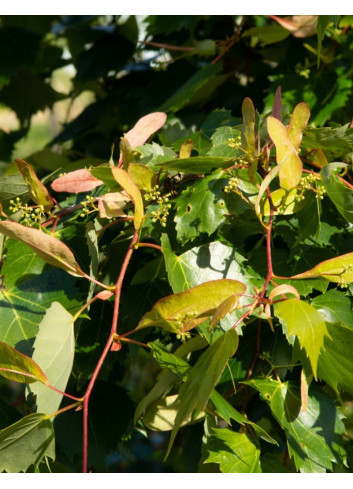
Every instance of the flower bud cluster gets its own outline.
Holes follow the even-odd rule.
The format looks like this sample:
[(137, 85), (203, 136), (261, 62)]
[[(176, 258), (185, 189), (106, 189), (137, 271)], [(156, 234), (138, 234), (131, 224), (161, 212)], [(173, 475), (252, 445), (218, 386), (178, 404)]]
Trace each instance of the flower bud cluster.
[(9, 209), (14, 213), (21, 212), (21, 216), (20, 221), (23, 225), (30, 227), (36, 224), (40, 224), (43, 218), (46, 214), (45, 210), (43, 205), (35, 206), (28, 206), (28, 204), (23, 205), (19, 197), (14, 200), (10, 200), (10, 205)]
[(159, 208), (155, 211), (151, 211), (152, 220), (153, 224), (159, 221), (162, 227), (166, 227), (167, 218), (172, 205), (169, 201), (169, 197), (171, 196), (171, 192), (162, 196), (157, 184), (153, 189), (149, 190), (144, 188), (143, 190), (145, 191), (144, 197), (146, 201), (154, 201), (159, 204)]
[(241, 146), (241, 137), (239, 136), (236, 138), (229, 138), (228, 141), (228, 147), (232, 148), (233, 149), (239, 149)]
[(85, 217), (91, 213), (99, 210), (95, 204), (95, 198), (89, 195), (86, 195), (86, 201), (81, 202), (82, 208), (83, 206), (81, 213), (80, 212), (80, 217)]
[(299, 202), (305, 199), (304, 194), (305, 190), (312, 190), (315, 194), (315, 198), (322, 200), (327, 192), (323, 185), (318, 184), (318, 177), (314, 174), (310, 174), (301, 178), (299, 184), (299, 189), (301, 186), (301, 192), (295, 196), (295, 201)]
[(224, 188), (224, 192), (227, 193), (234, 192), (232, 191), (237, 191), (239, 182), (239, 179), (236, 177), (232, 177), (228, 182), (228, 183)]

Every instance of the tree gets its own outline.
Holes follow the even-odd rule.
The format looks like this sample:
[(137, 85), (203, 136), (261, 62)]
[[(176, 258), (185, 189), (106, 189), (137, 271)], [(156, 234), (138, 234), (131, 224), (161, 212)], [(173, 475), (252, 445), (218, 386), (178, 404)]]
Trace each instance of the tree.
[[(145, 454), (143, 471), (208, 472), (352, 472), (352, 310), (353, 254), (351, 250), (353, 133), (348, 101), (353, 97), (350, 76), (352, 32), (350, 17), (179, 16), (146, 18), (147, 37), (138, 43), (141, 18), (57, 17), (2, 17), (0, 35), (8, 48), (2, 58), (0, 101), (17, 113), (20, 127), (2, 134), (1, 156), (4, 173), (0, 180), (2, 258), (0, 304), (0, 342), (1, 472), (141, 471), (141, 447)], [(31, 115), (68, 97), (70, 102), (89, 89), (95, 98), (77, 117), (67, 121), (45, 148), (24, 158), (16, 158), (16, 142), (31, 130)], [(61, 94), (47, 82), (57, 69), (70, 64), (76, 66), (70, 94)], [(24, 52), (12, 41), (14, 34), (23, 41)]]

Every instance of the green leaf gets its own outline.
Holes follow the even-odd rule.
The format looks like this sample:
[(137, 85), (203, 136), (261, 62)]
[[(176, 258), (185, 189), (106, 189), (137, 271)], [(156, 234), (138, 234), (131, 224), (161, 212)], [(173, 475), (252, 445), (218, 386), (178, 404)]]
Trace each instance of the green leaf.
[(86, 275), (81, 269), (76, 261), (74, 256), (70, 249), (63, 243), (60, 240), (37, 229), (27, 227), (13, 221), (0, 221), (0, 232), (10, 238), (18, 240), (26, 244), (45, 262), (55, 266), (64, 270), (72, 275), (77, 277)]
[(0, 290), (0, 339), (25, 354), (31, 356), (34, 338), (38, 332), (39, 324), (53, 301), (58, 301), (68, 310), (73, 313), (77, 310), (83, 297), (82, 291), (75, 287), (78, 281), (59, 268), (49, 267), (33, 252), (29, 250), (27, 246), (19, 241), (7, 240), (6, 247), (6, 255), (1, 273), (3, 274), (5, 287)]
[(131, 163), (128, 167), (128, 172), (137, 187), (141, 190), (147, 189), (149, 191), (156, 185), (157, 181), (157, 176), (152, 169), (142, 164), (138, 163)]
[(290, 279), (307, 279), (321, 277), (331, 282), (342, 284), (344, 285), (353, 282), (353, 252), (352, 252), (326, 260), (318, 264), (310, 270), (294, 276)]
[(140, 229), (143, 224), (144, 218), (144, 208), (142, 196), (140, 191), (129, 174), (125, 171), (117, 167), (113, 167), (111, 171), (115, 179), (127, 193), (133, 202), (135, 207), (134, 218), (134, 225), (136, 230)]
[(253, 157), (255, 153), (255, 109), (253, 103), (249, 97), (244, 99), (242, 106), (243, 123), (242, 127), (241, 138), (242, 147), (250, 157)]
[(302, 102), (295, 107), (291, 116), (290, 123), (288, 129), (288, 134), (289, 138), (295, 149), (298, 151), (300, 147), (304, 131), (307, 126), (310, 116), (310, 109), (306, 103)]
[(220, 469), (222, 473), (261, 473), (260, 456), (260, 450), (249, 436), (244, 433), (237, 433), (228, 429), (220, 429), (214, 428), (214, 434), (212, 434), (206, 448), (210, 454), (204, 463), (216, 463), (220, 465)]
[(156, 166), (176, 171), (183, 173), (198, 174), (208, 173), (215, 169), (222, 169), (230, 167), (234, 162), (234, 157), (216, 156), (194, 156), (196, 157), (184, 158), (180, 158), (173, 160), (169, 160), (161, 162), (156, 164)]
[(229, 214), (234, 211), (234, 214), (239, 214), (248, 208), (248, 204), (244, 202), (241, 198), (236, 195), (234, 200), (232, 195), (230, 198), (223, 190), (228, 183), (228, 179), (224, 176), (223, 172), (216, 172), (197, 181), (181, 193), (174, 201), (176, 211), (175, 220), (178, 240), (185, 241), (195, 238), (201, 233), (212, 234), (226, 222)]
[(18, 175), (10, 175), (0, 178), (0, 203), (2, 203), (4, 207), (9, 204), (9, 201), (18, 197), (23, 200), (27, 197), (28, 199), (28, 188), (21, 175), (17, 174)]
[[(59, 302), (53, 302), (51, 306), (47, 311), (39, 326), (39, 330), (34, 343), (34, 347), (33, 360), (39, 364), (45, 372), (51, 385), (64, 392), (72, 369), (74, 355), (74, 348), (75, 344), (73, 326), (73, 318)], [(43, 413), (50, 414), (54, 412), (59, 408), (62, 398), (61, 394), (52, 390), (42, 385), (38, 384), (28, 389), (36, 395), (37, 411)]]
[(337, 25), (338, 20), (339, 16), (337, 15), (319, 15), (318, 17), (317, 28), (317, 66), (319, 66), (320, 60), (322, 42), (324, 38), (328, 25), (333, 22)]
[(294, 299), (289, 299), (279, 303), (274, 306), (274, 313), (280, 320), (287, 338), (295, 337), (299, 340), (300, 347), (305, 349), (306, 354), (310, 361), (315, 378), (317, 378), (317, 365), (320, 352), (324, 345), (324, 337), (329, 335), (325, 321), (320, 313), (311, 305), (296, 298)]
[[(288, 215), (293, 214), (298, 212), (306, 205), (306, 201), (304, 200), (297, 201), (296, 199), (297, 195), (301, 194), (301, 190), (295, 188), (288, 191), (281, 188), (271, 192), (271, 199), (274, 206), (275, 206), (274, 215)], [(260, 211), (261, 215), (265, 216), (269, 216), (271, 207), (268, 198), (266, 194), (260, 202)]]
[(353, 197), (352, 190), (342, 183), (342, 181), (334, 173), (340, 170), (346, 169), (347, 165), (343, 163), (330, 163), (322, 168), (321, 173), (322, 180), (327, 193), (339, 212), (348, 222), (353, 223)]
[(300, 179), (302, 175), (302, 163), (293, 144), (290, 139), (286, 127), (277, 119), (275, 117), (269, 116), (267, 120), (267, 126), (269, 135), (276, 146), (276, 154), (277, 164), (280, 165), (279, 171), (280, 187), (286, 190), (290, 190), (299, 184)]
[(44, 207), (45, 211), (49, 212), (53, 208), (54, 204), (53, 200), (45, 186), (41, 183), (32, 167), (25, 161), (20, 159), (16, 159), (15, 162), (18, 169), (25, 181), (28, 187), (29, 193), (32, 200), (36, 203)]
[(164, 102), (160, 108), (161, 111), (168, 112), (176, 112), (188, 103), (188, 102), (195, 93), (198, 90), (204, 85), (213, 77), (217, 74), (222, 70), (222, 63), (217, 63), (215, 64), (209, 64), (202, 68), (193, 75), (191, 77), (188, 81), (181, 86), (177, 92), (172, 95), (169, 99)]
[(161, 368), (165, 368), (178, 375), (182, 379), (184, 379), (191, 367), (188, 363), (179, 356), (171, 353), (167, 352), (154, 343), (148, 343), (151, 349), (154, 357), (158, 363)]
[(211, 393), (210, 399), (214, 407), (216, 414), (226, 421), (231, 426), (231, 419), (242, 425), (247, 424), (251, 426), (261, 438), (272, 444), (279, 445), (272, 437), (267, 434), (265, 430), (255, 423), (251, 421), (246, 417), (235, 409), (226, 399), (215, 390)]
[(5, 470), (10, 473), (25, 472), (31, 465), (38, 466), (44, 456), (49, 457), (54, 460), (55, 458), (55, 451), (54, 432), (52, 424), (50, 420), (45, 418), (44, 414), (36, 413), (25, 417), (14, 424), (4, 429), (0, 433), (0, 450), (1, 454), (0, 461), (0, 472)]
[(48, 385), (49, 383), (48, 379), (39, 366), (33, 359), (19, 352), (5, 343), (0, 341), (0, 374), (9, 379), (17, 382), (29, 384), (38, 381)]
[(322, 392), (318, 386), (309, 387), (308, 405), (306, 411), (301, 410), (301, 400), (299, 386), (291, 382), (282, 383), (277, 381), (265, 379), (258, 379), (245, 382), (261, 393), (261, 397), (269, 404), (273, 416), (284, 430), (286, 434), (289, 453), (294, 460), (296, 467), (300, 472), (321, 473), (332, 469), (334, 463), (343, 464), (345, 457), (345, 453), (341, 436), (345, 431), (345, 427), (342, 421), (343, 416), (335, 405), (334, 400)]
[(175, 333), (184, 333), (195, 327), (213, 315), (217, 307), (228, 297), (237, 294), (242, 295), (247, 288), (244, 284), (235, 280), (223, 279), (203, 283), (186, 291), (171, 295), (159, 300), (154, 306), (151, 311), (144, 315), (140, 321), (136, 329), (140, 329), (153, 326), (160, 327), (168, 331)]
[(332, 289), (314, 298), (311, 303), (320, 313), (322, 315), (326, 322), (333, 323), (337, 323), (341, 322), (350, 327), (353, 325), (353, 315), (351, 299), (342, 292), (335, 289)]
[(302, 146), (309, 150), (314, 149), (322, 149), (329, 161), (333, 159), (346, 154), (352, 150), (353, 142), (353, 129), (349, 127), (349, 123), (339, 127), (308, 127), (304, 132)]
[(212, 392), (218, 381), (230, 357), (234, 355), (238, 345), (238, 334), (232, 329), (216, 340), (199, 358), (191, 370), (185, 383), (181, 388), (178, 398), (180, 403), (174, 426), (167, 451), (166, 458), (167, 458), (178, 430), (182, 423), (194, 410), (203, 411), (206, 407), (208, 401)]
[(352, 374), (353, 368), (353, 360), (352, 356), (353, 342), (353, 332), (352, 321), (346, 324), (337, 323), (335, 324), (328, 324), (327, 326), (330, 338), (325, 337), (324, 346), (319, 357), (318, 366), (318, 377), (326, 382), (336, 390), (342, 389), (353, 395), (353, 378)]
[[(232, 127), (226, 126), (217, 127), (211, 137), (212, 145), (211, 149), (206, 153), (210, 156), (221, 158), (228, 157), (226, 158), (233, 159), (239, 157), (243, 157), (244, 155), (243, 151), (240, 148), (234, 147), (234, 143), (241, 138), (241, 132), (237, 129)], [(230, 166), (231, 162), (227, 165)]]

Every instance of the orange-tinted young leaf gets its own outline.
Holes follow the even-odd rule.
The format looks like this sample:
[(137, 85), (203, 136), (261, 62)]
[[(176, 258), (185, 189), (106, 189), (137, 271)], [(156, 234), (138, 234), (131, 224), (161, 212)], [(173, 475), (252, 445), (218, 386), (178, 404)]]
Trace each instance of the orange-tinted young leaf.
[(1, 375), (12, 381), (28, 384), (39, 381), (47, 385), (50, 385), (48, 379), (37, 364), (33, 359), (21, 353), (10, 346), (3, 342), (0, 342), (0, 371)]
[(102, 185), (104, 182), (96, 178), (91, 174), (89, 170), (85, 169), (80, 169), (75, 171), (68, 173), (56, 179), (52, 182), (51, 187), (54, 191), (59, 192), (79, 193), (84, 192), (89, 192), (98, 186)]
[(282, 103), (281, 90), (281, 86), (278, 86), (275, 93), (274, 99), (272, 112), (272, 116), (276, 118), (280, 121), (282, 121)]
[(180, 146), (179, 157), (180, 159), (189, 158), (191, 155), (192, 150), (194, 146), (194, 144), (193, 140), (189, 139), (188, 139)]
[(31, 199), (39, 205), (43, 205), (45, 211), (49, 212), (52, 208), (54, 206), (54, 202), (47, 189), (39, 179), (33, 169), (28, 163), (21, 159), (16, 159), (15, 163), (18, 169), (25, 181), (28, 187)]
[(167, 118), (166, 114), (162, 112), (155, 112), (147, 115), (139, 119), (133, 128), (126, 133), (124, 137), (128, 140), (132, 148), (142, 145), (149, 139), (149, 137), (159, 130), (165, 123)]
[(129, 196), (133, 202), (135, 207), (134, 218), (134, 223), (135, 229), (139, 229), (143, 223), (144, 217), (144, 210), (143, 201), (141, 193), (139, 189), (129, 174), (124, 170), (117, 167), (112, 168), (112, 173), (115, 179), (119, 184), (125, 191)]
[(286, 294), (291, 294), (295, 296), (298, 300), (300, 300), (300, 296), (296, 288), (288, 284), (281, 284), (273, 289), (270, 293), (268, 297), (272, 301), (276, 296)]
[(353, 252), (351, 252), (346, 254), (324, 261), (307, 271), (296, 275), (290, 278), (293, 279), (303, 279), (321, 277), (331, 282), (345, 284), (353, 283)]
[(302, 174), (302, 163), (293, 144), (290, 139), (286, 127), (277, 119), (271, 116), (269, 116), (267, 120), (267, 126), (269, 134), (276, 147), (276, 154), (277, 164), (281, 165), (279, 172), (280, 186), (286, 190), (289, 190), (298, 185)]
[(310, 118), (310, 109), (306, 103), (302, 102), (297, 105), (296, 106), (293, 111), (288, 129), (289, 138), (293, 145), (298, 152), (302, 139), (303, 133), (307, 125)]
[(255, 109), (253, 103), (250, 98), (246, 97), (242, 104), (242, 110), (243, 122), (241, 134), (241, 141), (242, 147), (247, 153), (251, 158), (255, 153), (255, 134), (254, 130), (255, 126)]
[(157, 302), (151, 310), (143, 316), (138, 325), (137, 329), (154, 326), (176, 333), (184, 333), (195, 327), (214, 315), (217, 309), (225, 300), (234, 295), (240, 296), (246, 291), (246, 285), (238, 281), (229, 279), (221, 279), (203, 283), (185, 291), (165, 297)]
[(219, 305), (215, 311), (209, 326), (210, 330), (214, 325), (228, 314), (234, 311), (234, 309), (238, 306), (239, 300), (239, 294), (237, 294), (229, 297)]
[(12, 221), (0, 221), (0, 233), (1, 233), (10, 238), (21, 241), (26, 244), (45, 262), (63, 269), (74, 276), (85, 276), (85, 274), (78, 265), (72, 252), (66, 245), (56, 238), (49, 235), (37, 229), (27, 227)]
[(283, 27), (292, 33), (294, 37), (303, 38), (311, 36), (316, 33), (316, 29), (318, 17), (317, 15), (295, 15), (287, 17), (280, 17), (272, 15), (270, 16), (279, 23)]

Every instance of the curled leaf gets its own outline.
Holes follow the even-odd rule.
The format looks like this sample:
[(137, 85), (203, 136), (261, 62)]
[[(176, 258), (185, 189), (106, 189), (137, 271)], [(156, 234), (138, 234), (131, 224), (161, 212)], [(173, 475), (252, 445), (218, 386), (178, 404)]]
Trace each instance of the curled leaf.
[(220, 305), (231, 296), (238, 295), (242, 295), (246, 289), (246, 285), (238, 281), (229, 279), (223, 279), (205, 282), (186, 291), (175, 294), (165, 297), (157, 302), (151, 310), (143, 316), (136, 329), (141, 329), (147, 327), (156, 326), (175, 333), (184, 333), (197, 326), (207, 319), (213, 316)]
[(324, 261), (307, 271), (296, 275), (290, 278), (293, 279), (305, 279), (321, 277), (331, 282), (345, 284), (353, 283), (353, 252), (351, 252), (346, 254)]
[(192, 150), (194, 146), (194, 143), (192, 139), (188, 139), (180, 146), (179, 157), (180, 159), (189, 158), (191, 155)]
[(16, 222), (10, 221), (0, 221), (0, 233), (1, 233), (10, 238), (21, 241), (26, 244), (45, 262), (63, 269), (74, 276), (86, 276), (77, 263), (73, 254), (69, 248), (66, 245), (56, 238), (45, 233), (37, 229), (26, 227)]
[(22, 383), (28, 384), (39, 381), (46, 385), (50, 385), (48, 379), (35, 361), (31, 358), (21, 353), (10, 346), (3, 342), (0, 342), (0, 374), (10, 380)]
[(103, 181), (100, 180), (93, 176), (89, 170), (85, 169), (81, 169), (68, 173), (56, 179), (52, 182), (51, 187), (54, 191), (59, 192), (67, 192), (76, 194), (82, 192), (89, 192), (98, 186), (102, 185)]
[(298, 299), (300, 299), (300, 296), (296, 288), (288, 284), (281, 284), (273, 289), (270, 293), (268, 297), (271, 301), (277, 296), (280, 295), (288, 294), (292, 294)]
[(135, 229), (139, 229), (143, 223), (144, 217), (144, 210), (143, 201), (141, 193), (139, 189), (129, 174), (124, 170), (117, 167), (113, 167), (111, 171), (115, 179), (119, 184), (125, 191), (129, 196), (133, 202), (135, 207), (134, 218), (134, 223)]
[(47, 212), (51, 210), (54, 205), (54, 202), (47, 189), (39, 179), (33, 169), (28, 163), (21, 159), (16, 159), (15, 163), (18, 169), (25, 181), (28, 187), (30, 196), (33, 201), (40, 205), (42, 205)]

